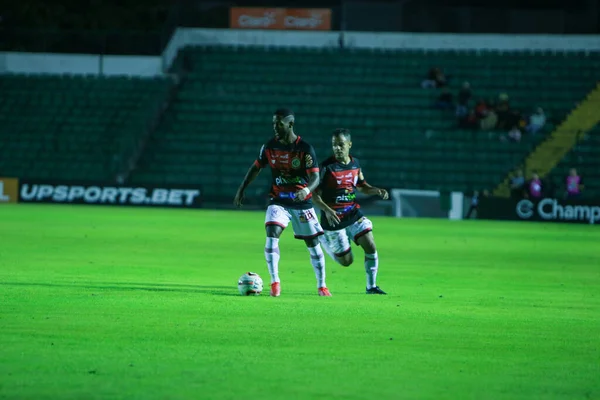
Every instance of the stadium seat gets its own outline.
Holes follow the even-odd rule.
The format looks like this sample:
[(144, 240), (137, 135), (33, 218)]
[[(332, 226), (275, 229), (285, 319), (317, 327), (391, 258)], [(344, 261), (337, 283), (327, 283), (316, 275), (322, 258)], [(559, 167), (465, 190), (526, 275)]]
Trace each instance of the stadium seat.
[(73, 75), (22, 74), (0, 74), (0, 90), (2, 97), (0, 104), (0, 169), (3, 175), (14, 176), (22, 178), (82, 181), (113, 181), (120, 168), (131, 154), (131, 144), (144, 133), (148, 122), (155, 114), (157, 104), (164, 100), (170, 83), (166, 78), (146, 79), (131, 77), (105, 77)]

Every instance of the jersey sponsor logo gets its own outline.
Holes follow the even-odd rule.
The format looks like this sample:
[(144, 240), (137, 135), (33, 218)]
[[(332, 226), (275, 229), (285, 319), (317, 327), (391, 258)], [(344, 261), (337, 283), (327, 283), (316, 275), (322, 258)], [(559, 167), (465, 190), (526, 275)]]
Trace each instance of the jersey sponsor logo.
[(345, 194), (336, 196), (336, 203), (351, 203), (356, 201), (356, 194), (354, 193), (348, 193), (348, 191), (347, 190)]
[(300, 177), (287, 177), (279, 176), (275, 178), (275, 183), (277, 186), (290, 185), (294, 185), (303, 183), (303, 179)]
[(342, 171), (338, 172), (333, 170), (332, 174), (335, 179), (337, 186), (356, 186), (358, 179), (358, 170), (353, 170), (348, 172)]
[(291, 162), (291, 164), (292, 168), (297, 169), (300, 167), (301, 163), (300, 159), (296, 157), (294, 157)]

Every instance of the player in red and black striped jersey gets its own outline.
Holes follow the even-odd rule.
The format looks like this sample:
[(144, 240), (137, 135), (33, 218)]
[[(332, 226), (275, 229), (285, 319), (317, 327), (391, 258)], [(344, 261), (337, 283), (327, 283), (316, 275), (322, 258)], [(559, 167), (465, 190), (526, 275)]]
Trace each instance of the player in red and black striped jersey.
[(279, 109), (274, 114), (273, 119), (274, 137), (262, 146), (257, 159), (248, 171), (235, 196), (234, 203), (238, 208), (242, 205), (245, 190), (263, 168), (271, 168), (272, 182), (270, 193), (270, 204), (267, 210), (265, 222), (267, 236), (265, 250), (265, 256), (271, 279), (271, 296), (278, 297), (280, 293), (280, 281), (278, 267), (280, 256), (278, 242), (283, 230), (291, 223), (296, 238), (304, 240), (308, 248), (317, 280), (318, 292), (320, 296), (332, 296), (325, 284), (325, 258), (318, 237), (324, 233), (312, 204), (312, 193), (319, 185), (319, 170), (314, 148), (294, 132), (295, 115), (288, 109)]
[(353, 256), (349, 237), (364, 249), (365, 257), (364, 265), (367, 277), (366, 294), (387, 294), (376, 285), (376, 278), (378, 270), (378, 256), (372, 232), (372, 222), (362, 214), (360, 207), (356, 200), (356, 190), (369, 195), (376, 195), (386, 199), (390, 196), (386, 190), (371, 186), (365, 180), (359, 161), (351, 156), (349, 152), (352, 146), (350, 130), (344, 129), (336, 129), (332, 136), (332, 146), (334, 155), (323, 162), (320, 167), (321, 177), (321, 182), (313, 198), (315, 203), (321, 210), (321, 222), (326, 234), (322, 238), (323, 245), (328, 253), (335, 261), (344, 266), (350, 266), (353, 262)]

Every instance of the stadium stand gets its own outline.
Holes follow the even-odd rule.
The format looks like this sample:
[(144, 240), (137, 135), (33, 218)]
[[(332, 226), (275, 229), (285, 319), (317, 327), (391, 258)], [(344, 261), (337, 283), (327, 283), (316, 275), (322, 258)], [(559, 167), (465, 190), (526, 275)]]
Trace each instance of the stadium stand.
[(131, 77), (103, 77), (76, 75), (53, 75), (5, 74), (0, 76), (0, 90), (2, 97), (0, 104), (0, 173), (4, 176), (14, 176), (22, 178), (64, 180), (86, 180), (100, 182), (114, 182), (116, 175), (123, 170), (134, 155), (141, 139), (148, 130), (148, 124), (157, 114), (158, 109), (162, 104), (170, 86), (170, 81), (164, 78), (146, 79)]
[[(315, 145), (320, 159), (330, 154), (329, 133), (333, 128), (343, 126), (353, 130), (354, 156), (359, 157), (370, 180), (386, 187), (466, 191), (483, 188), (493, 189), (545, 139), (595, 86), (600, 60), (598, 54), (575, 53), (443, 51), (367, 50), (264, 47), (201, 46), (187, 48), (179, 52), (175, 68), (180, 68), (185, 63), (189, 72), (175, 102), (152, 137), (137, 169), (131, 177), (134, 183), (199, 183), (212, 190), (206, 196), (231, 197), (249, 165), (271, 133), (271, 112), (284, 104), (297, 112), (297, 132)], [(500, 93), (507, 93), (512, 107), (528, 114), (539, 106), (545, 110), (548, 121), (543, 131), (534, 136), (525, 133), (520, 143), (499, 140), (506, 132), (487, 132), (459, 129), (453, 112), (432, 108), (439, 91), (420, 88), (429, 68), (439, 65), (451, 78), (449, 89), (456, 95), (463, 81), (470, 82), (475, 98), (497, 98)], [(258, 192), (266, 188), (266, 177), (262, 176), (263, 186), (256, 185)]]

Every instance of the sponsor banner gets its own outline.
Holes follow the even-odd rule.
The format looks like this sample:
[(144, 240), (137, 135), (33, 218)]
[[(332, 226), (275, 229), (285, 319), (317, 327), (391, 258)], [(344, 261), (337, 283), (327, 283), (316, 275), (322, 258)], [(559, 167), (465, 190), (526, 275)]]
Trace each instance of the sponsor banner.
[(301, 9), (279, 8), (258, 8), (252, 7), (248, 8), (230, 7), (230, 27), (236, 29), (262, 29), (285, 30), (313, 30), (320, 31), (331, 30), (331, 9)]
[(8, 178), (0, 177), (0, 204), (11, 203), (16, 203), (18, 200), (18, 190), (19, 182), (17, 178)]
[(595, 224), (600, 221), (600, 200), (592, 201), (588, 200), (545, 198), (537, 200), (524, 199), (519, 200), (491, 197), (493, 198), (481, 198), (478, 209), (478, 219), (510, 220), (567, 223), (590, 224)]
[(169, 207), (196, 208), (201, 207), (202, 193), (199, 187), (183, 185), (179, 186), (166, 185), (154, 187), (150, 186), (139, 186), (101, 185), (90, 183), (83, 184), (28, 181), (21, 180), (18, 190), (19, 203), (55, 203), (78, 204), (123, 205)]

